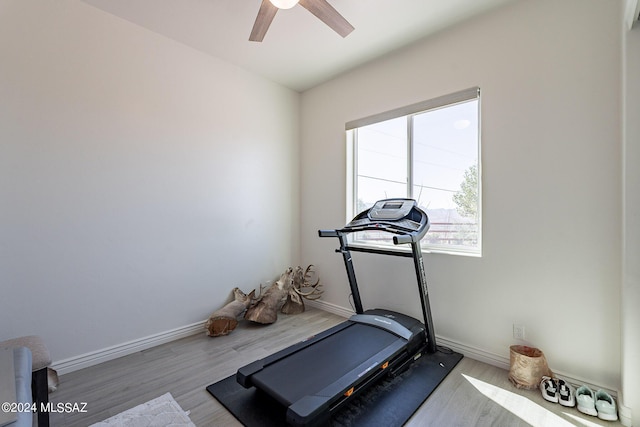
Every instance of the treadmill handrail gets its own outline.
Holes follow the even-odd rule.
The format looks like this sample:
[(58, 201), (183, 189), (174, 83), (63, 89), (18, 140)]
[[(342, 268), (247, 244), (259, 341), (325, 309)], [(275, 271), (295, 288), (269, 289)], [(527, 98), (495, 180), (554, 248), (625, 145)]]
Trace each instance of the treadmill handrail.
[(382, 231), (399, 235), (414, 236), (420, 235), (420, 233), (423, 237), (426, 232), (426, 227), (418, 232), (397, 225), (382, 222), (378, 223), (373, 223), (369, 225), (356, 226), (352, 227), (339, 229), (338, 230), (346, 234), (363, 231)]
[(338, 237), (338, 230), (319, 230), (319, 237)]
[(319, 237), (339, 237), (340, 234), (345, 235), (357, 232), (366, 231), (383, 231), (389, 233), (394, 234), (393, 239), (394, 244), (396, 245), (414, 242), (419, 242), (424, 236), (428, 230), (428, 226), (423, 229), (419, 233), (407, 231), (400, 229), (388, 227), (372, 226), (360, 226), (346, 229), (345, 228), (332, 230), (318, 230)]

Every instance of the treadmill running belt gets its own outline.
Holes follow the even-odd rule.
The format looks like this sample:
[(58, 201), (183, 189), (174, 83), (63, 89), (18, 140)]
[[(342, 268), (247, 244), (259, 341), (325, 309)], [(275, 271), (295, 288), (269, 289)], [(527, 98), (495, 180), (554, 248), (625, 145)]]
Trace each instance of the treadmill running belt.
[[(397, 376), (385, 379), (367, 390), (332, 416), (331, 427), (402, 427), (411, 416), (462, 358), (462, 353), (438, 353), (425, 355), (419, 359), (406, 371)], [(235, 374), (208, 386), (207, 391), (221, 403), (239, 422), (248, 427), (281, 427), (286, 425), (285, 408), (279, 405), (267, 395), (252, 388), (246, 389), (236, 382)], [(296, 381), (293, 377), (289, 381)]]
[(270, 365), (253, 375), (253, 382), (257, 387), (267, 391), (283, 404), (287, 406), (305, 396), (321, 390), (358, 366), (396, 341), (406, 342), (406, 340), (381, 329), (366, 325), (356, 323), (341, 332), (331, 335), (320, 341)]

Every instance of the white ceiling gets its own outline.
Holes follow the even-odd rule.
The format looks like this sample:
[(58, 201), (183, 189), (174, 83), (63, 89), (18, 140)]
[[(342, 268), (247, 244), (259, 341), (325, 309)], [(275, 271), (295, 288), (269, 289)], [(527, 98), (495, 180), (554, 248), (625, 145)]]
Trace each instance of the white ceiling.
[(304, 91), (345, 71), (488, 10), (515, 0), (328, 0), (356, 29), (348, 37), (342, 38), (300, 5), (288, 10), (278, 11), (262, 43), (250, 42), (248, 38), (262, 0), (82, 0), (88, 4), (196, 49), (237, 65), (297, 91)]

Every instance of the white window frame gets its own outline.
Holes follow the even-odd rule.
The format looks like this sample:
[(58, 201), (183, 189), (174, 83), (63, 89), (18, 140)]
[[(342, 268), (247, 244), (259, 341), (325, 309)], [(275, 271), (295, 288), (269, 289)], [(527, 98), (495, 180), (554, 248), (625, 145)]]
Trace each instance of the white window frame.
[[(346, 222), (349, 222), (357, 213), (357, 180), (358, 176), (357, 163), (357, 141), (355, 129), (369, 125), (404, 116), (408, 117), (407, 136), (407, 172), (407, 197), (411, 197), (413, 189), (413, 163), (412, 119), (414, 115), (475, 100), (478, 102), (478, 141), (477, 145), (478, 191), (478, 243), (477, 248), (422, 243), (422, 251), (429, 253), (439, 253), (461, 255), (476, 257), (482, 257), (482, 173), (481, 150), (481, 112), (480, 87), (473, 87), (468, 89), (396, 109), (349, 122), (345, 126), (347, 141), (347, 188), (346, 192), (347, 202)], [(371, 242), (358, 240), (357, 235), (353, 236), (350, 245), (366, 247), (379, 246)], [(409, 251), (403, 245), (390, 247), (385, 245), (384, 250)]]

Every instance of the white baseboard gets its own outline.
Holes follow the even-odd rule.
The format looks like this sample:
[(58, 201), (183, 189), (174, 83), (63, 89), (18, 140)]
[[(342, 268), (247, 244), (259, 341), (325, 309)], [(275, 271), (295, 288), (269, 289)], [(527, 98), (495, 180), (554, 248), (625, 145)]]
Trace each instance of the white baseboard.
[[(51, 367), (61, 375), (92, 366), (172, 341), (199, 333), (205, 333), (204, 327), (205, 319), (203, 321), (148, 336), (113, 346), (76, 356), (58, 361), (54, 361)], [(347, 318), (354, 314), (353, 311), (339, 306), (324, 302), (314, 301), (305, 301), (308, 305), (316, 307), (322, 310)]]
[(317, 308), (324, 311), (332, 313), (345, 318), (349, 318), (356, 313), (351, 309), (348, 309), (334, 304), (323, 301), (317, 300), (305, 300), (305, 304), (309, 305), (309, 306)]
[(495, 354), (475, 347), (463, 344), (436, 334), (436, 342), (438, 346), (446, 347), (457, 352), (462, 354), (466, 357), (479, 361), (507, 370), (510, 368), (510, 359), (504, 356)]
[[(467, 357), (493, 365), (508, 370), (510, 366), (510, 362), (509, 357), (498, 355), (445, 338), (436, 334), (437, 345), (446, 347), (463, 354)], [(305, 304), (343, 317), (347, 318), (354, 314), (353, 310), (320, 300), (305, 301)]]
[[(103, 349), (66, 359), (54, 362), (52, 366), (60, 375), (108, 361), (162, 344), (199, 333), (204, 333), (203, 321), (138, 339)], [(477, 360), (506, 370), (510, 368), (509, 348), (505, 350), (506, 355), (499, 355), (437, 335), (436, 340), (439, 346), (447, 347), (471, 359)], [(344, 307), (318, 300), (304, 302), (310, 306), (347, 318), (354, 314), (353, 310)], [(617, 391), (598, 386), (582, 378), (554, 370), (555, 374), (563, 378), (573, 385), (587, 385), (594, 389), (602, 388), (616, 398), (618, 395)]]
[[(500, 355), (486, 351), (482, 349), (464, 344), (436, 334), (436, 339), (437, 345), (449, 348), (464, 355), (466, 357), (489, 364), (508, 371), (510, 368), (510, 362), (509, 349), (507, 348), (504, 355)], [(576, 387), (582, 385), (587, 385), (594, 390), (599, 389), (603, 389), (617, 399), (618, 395), (617, 391), (606, 388), (592, 383), (586, 379), (551, 369), (555, 374), (564, 379)], [(354, 314), (352, 310), (333, 304), (318, 300), (313, 301), (306, 301), (309, 305), (328, 312), (347, 318)]]
[(625, 406), (625, 405), (619, 402), (624, 400), (619, 392), (617, 401), (618, 405), (618, 413), (621, 424), (626, 427), (632, 427), (632, 413), (631, 408)]
[(51, 367), (61, 375), (108, 361), (156, 346), (162, 344), (199, 333), (205, 333), (204, 326), (205, 321), (203, 321), (145, 337), (81, 355), (58, 361), (54, 361)]

